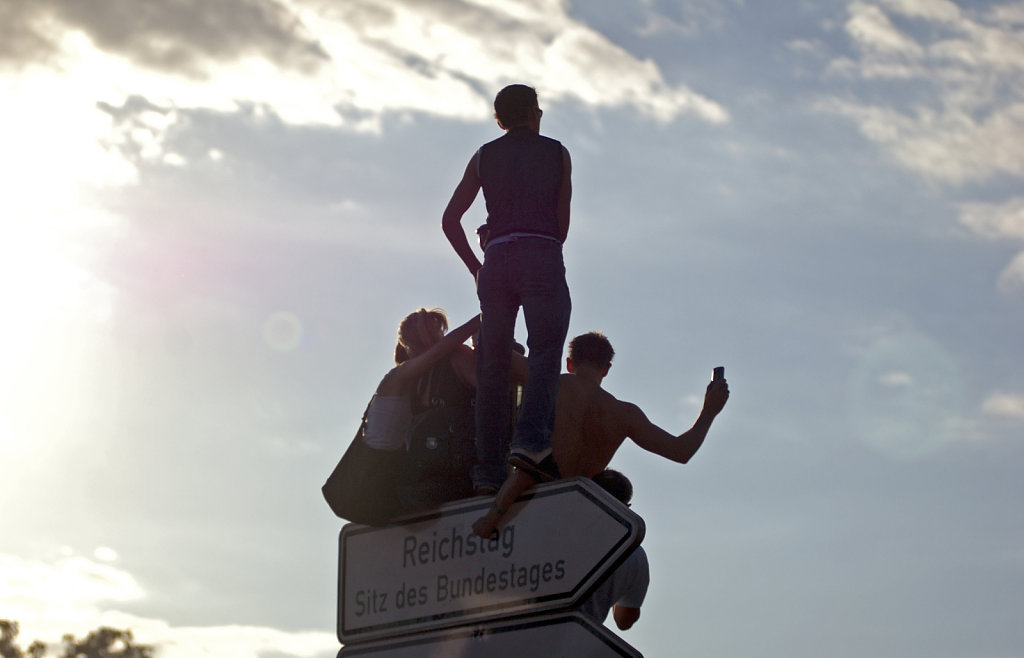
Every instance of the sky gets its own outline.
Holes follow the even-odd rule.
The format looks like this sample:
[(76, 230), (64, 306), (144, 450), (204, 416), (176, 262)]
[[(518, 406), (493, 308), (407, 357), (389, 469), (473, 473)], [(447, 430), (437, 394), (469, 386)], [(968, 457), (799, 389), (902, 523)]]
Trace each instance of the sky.
[[(473, 281), (440, 232), (440, 215), (474, 149), (501, 134), (492, 117), (492, 96), (507, 83), (535, 85), (544, 111), (542, 133), (559, 139), (572, 154), (574, 195), (565, 259), (574, 308), (569, 335), (602, 329), (618, 352), (604, 387), (677, 434), (694, 422), (712, 367), (724, 364), (733, 396), (692, 462), (679, 466), (627, 444), (611, 464), (635, 480), (634, 510), (645, 517), (652, 583), (640, 622), (621, 637), (648, 656), (1019, 658), (1024, 655), (1024, 363), (1024, 1), (950, 0), (344, 0), (0, 0), (0, 419), (0, 617), (20, 621), (24, 645), (106, 625), (128, 629), (167, 658), (326, 658), (337, 654), (337, 520), (318, 491), (356, 429), (362, 409), (391, 362), (397, 322), (418, 307), (443, 307), (457, 324), (477, 312)], [(463, 221), (469, 232), (486, 218), (480, 198)]]

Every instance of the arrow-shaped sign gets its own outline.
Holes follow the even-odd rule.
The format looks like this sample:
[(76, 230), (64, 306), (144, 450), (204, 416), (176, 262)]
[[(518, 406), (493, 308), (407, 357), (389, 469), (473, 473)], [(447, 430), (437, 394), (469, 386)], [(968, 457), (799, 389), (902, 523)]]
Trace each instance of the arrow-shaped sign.
[(483, 624), (347, 646), (340, 651), (337, 658), (421, 658), (425, 656), (457, 656), (461, 658), (521, 658), (531, 656), (543, 656), (547, 658), (643, 658), (639, 652), (602, 625), (596, 623), (579, 612), (575, 612)]
[(644, 521), (587, 478), (572, 478), (535, 487), (517, 501), (496, 538), (483, 540), (472, 533), (471, 524), (491, 506), (492, 498), (475, 498), (446, 505), (431, 513), (405, 518), (400, 525), (380, 527), (347, 524), (340, 533), (338, 638), (344, 644), (486, 621), (514, 615), (570, 608), (579, 601), (644, 538)]

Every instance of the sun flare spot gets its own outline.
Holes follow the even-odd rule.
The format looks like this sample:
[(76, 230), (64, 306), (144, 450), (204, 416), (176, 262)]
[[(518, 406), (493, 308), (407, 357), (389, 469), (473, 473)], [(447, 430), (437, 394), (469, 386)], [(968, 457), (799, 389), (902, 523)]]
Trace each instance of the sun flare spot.
[(273, 350), (283, 352), (292, 352), (300, 346), (304, 335), (304, 329), (302, 321), (293, 313), (285, 311), (278, 311), (267, 317), (262, 326), (262, 333), (265, 343)]
[(927, 337), (909, 332), (876, 341), (862, 358), (855, 371), (851, 383), (848, 407), (852, 423), (865, 443), (873, 449), (890, 457), (901, 459), (921, 458), (937, 451), (958, 435), (957, 429), (962, 421), (964, 397), (956, 364), (943, 348)]

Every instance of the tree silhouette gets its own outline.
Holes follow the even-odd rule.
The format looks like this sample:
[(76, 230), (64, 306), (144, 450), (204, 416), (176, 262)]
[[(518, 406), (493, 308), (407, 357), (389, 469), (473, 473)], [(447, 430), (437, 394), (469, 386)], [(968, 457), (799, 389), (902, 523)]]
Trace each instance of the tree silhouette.
[(130, 630), (118, 630), (105, 627), (89, 633), (85, 639), (77, 640), (71, 635), (63, 636), (64, 651), (60, 658), (152, 658), (153, 648), (145, 645), (133, 646), (133, 636)]
[(17, 622), (13, 622), (6, 620), (0, 620), (0, 658), (41, 658), (45, 655), (46, 645), (36, 640), (24, 651), (14, 644), (19, 632), (19, 626)]
[[(78, 639), (69, 634), (63, 636), (62, 642), (63, 646), (60, 658), (153, 658), (154, 647), (146, 645), (135, 645), (131, 630), (119, 630), (106, 627), (102, 627), (91, 632), (84, 639)], [(0, 619), (0, 658), (43, 658), (46, 653), (46, 644), (35, 641), (24, 651), (15, 644), (19, 631), (18, 623)]]

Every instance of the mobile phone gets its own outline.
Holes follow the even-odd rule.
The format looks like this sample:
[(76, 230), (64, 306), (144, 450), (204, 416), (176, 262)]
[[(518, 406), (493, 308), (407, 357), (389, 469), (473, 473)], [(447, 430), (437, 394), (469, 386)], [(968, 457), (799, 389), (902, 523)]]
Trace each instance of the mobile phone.
[(724, 366), (720, 366), (713, 369), (713, 374), (712, 381), (718, 381), (724, 379), (724, 370), (725, 372)]

